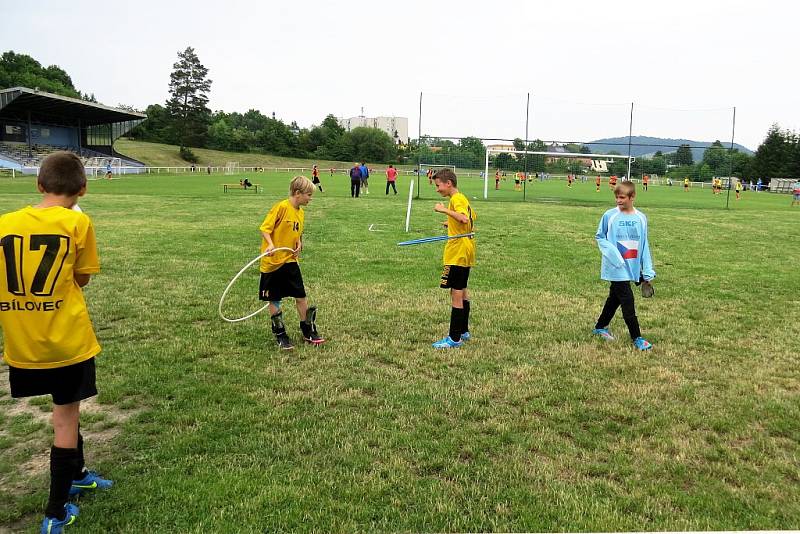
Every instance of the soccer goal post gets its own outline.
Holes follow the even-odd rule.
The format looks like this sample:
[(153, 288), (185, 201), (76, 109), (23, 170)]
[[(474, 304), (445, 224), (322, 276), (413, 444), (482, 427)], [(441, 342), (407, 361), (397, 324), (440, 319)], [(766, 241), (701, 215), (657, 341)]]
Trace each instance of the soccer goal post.
[(419, 189), (423, 181), (422, 177), (428, 177), (428, 173), (430, 170), (430, 181), (435, 173), (444, 168), (452, 169), (455, 174), (456, 170), (456, 166), (451, 164), (439, 164), (419, 162), (417, 172), (418, 172), (417, 187), (417, 196), (419, 199), (420, 193)]
[(457, 166), (449, 164), (438, 164), (419, 162), (419, 172), (420, 176), (425, 176), (429, 170), (434, 174), (439, 170), (445, 168), (452, 169), (455, 174)]
[(121, 177), (122, 161), (120, 157), (114, 157), (94, 156), (92, 157), (86, 158), (84, 163), (85, 171), (89, 179), (97, 179), (105, 176), (109, 172), (118, 177)]
[(226, 165), (225, 171), (225, 175), (232, 175), (239, 174), (240, 172), (240, 166), (239, 162), (227, 162)]
[(488, 193), (490, 157), (494, 154), (533, 155), (542, 156), (551, 159), (562, 158), (566, 159), (573, 158), (587, 162), (587, 167), (596, 167), (598, 162), (602, 161), (606, 163), (610, 163), (617, 159), (624, 159), (630, 162), (634, 162), (636, 157), (612, 154), (572, 153), (568, 152), (546, 151), (511, 150), (504, 148), (487, 147), (485, 155), (484, 182), (484, 199), (488, 199)]

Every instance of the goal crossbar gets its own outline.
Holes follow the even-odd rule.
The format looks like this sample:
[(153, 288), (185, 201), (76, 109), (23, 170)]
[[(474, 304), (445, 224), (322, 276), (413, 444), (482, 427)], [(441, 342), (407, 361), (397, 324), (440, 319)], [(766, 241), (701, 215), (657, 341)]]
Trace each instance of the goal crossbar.
[(610, 162), (616, 159), (625, 159), (631, 162), (636, 160), (634, 156), (630, 156), (614, 154), (601, 154), (565, 152), (543, 151), (511, 150), (500, 148), (487, 147), (485, 158), (484, 185), (484, 199), (488, 198), (489, 159), (491, 154), (499, 154), (503, 153), (512, 154), (539, 155), (546, 156), (570, 158), (582, 158), (594, 160), (600, 160), (605, 159)]

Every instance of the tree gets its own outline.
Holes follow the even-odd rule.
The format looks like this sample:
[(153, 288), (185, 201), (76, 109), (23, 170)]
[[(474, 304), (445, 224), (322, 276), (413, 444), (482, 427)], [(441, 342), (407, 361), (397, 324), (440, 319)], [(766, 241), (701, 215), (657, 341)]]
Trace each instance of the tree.
[(693, 156), (689, 144), (681, 144), (677, 150), (676, 155), (676, 165), (693, 165)]
[(639, 163), (642, 173), (652, 175), (666, 175), (666, 163), (663, 156), (659, 155), (656, 155), (652, 158), (642, 159), (638, 159), (633, 163)]
[(771, 126), (764, 141), (756, 151), (753, 163), (753, 170), (758, 177), (764, 177), (768, 178), (790, 176), (791, 170), (792, 152), (796, 149), (797, 139), (792, 133), (781, 130), (777, 123)]
[(0, 58), (0, 89), (9, 88), (19, 86), (40, 90), (74, 98), (82, 98), (81, 93), (75, 88), (69, 75), (60, 67), (53, 65), (43, 68), (41, 64), (30, 56), (23, 54), (18, 54), (12, 51), (6, 51)]
[(512, 154), (506, 153), (499, 153), (494, 156), (493, 166), (503, 171), (511, 170), (513, 159)]
[(703, 155), (702, 164), (710, 167), (714, 175), (719, 176), (727, 175), (729, 171), (730, 159), (726, 150), (720, 141), (717, 140), (705, 150)]
[(208, 94), (212, 81), (207, 79), (208, 69), (201, 64), (193, 48), (188, 46), (184, 51), (178, 53), (178, 60), (173, 66), (173, 71), (170, 77), (169, 89), (170, 97), (166, 104), (166, 108), (171, 117), (175, 140), (182, 148), (186, 145), (200, 147), (204, 146), (210, 121), (210, 111), (207, 106), (208, 100)]
[(390, 162), (394, 160), (396, 155), (396, 148), (393, 139), (385, 132), (379, 129), (364, 127), (357, 127), (343, 135), (343, 137), (349, 137), (353, 152), (351, 159), (355, 159), (363, 161), (382, 162)]
[(145, 112), (148, 118), (142, 123), (130, 131), (127, 135), (132, 138), (147, 141), (165, 143), (171, 142), (170, 129), (170, 117), (164, 107), (158, 104), (154, 104), (147, 107)]
[(321, 127), (326, 128), (332, 133), (336, 135), (340, 135), (345, 133), (345, 129), (341, 126), (336, 118), (333, 114), (328, 114), (322, 122)]
[(708, 164), (702, 163), (698, 167), (697, 175), (700, 181), (709, 181), (713, 178), (714, 174), (713, 170)]

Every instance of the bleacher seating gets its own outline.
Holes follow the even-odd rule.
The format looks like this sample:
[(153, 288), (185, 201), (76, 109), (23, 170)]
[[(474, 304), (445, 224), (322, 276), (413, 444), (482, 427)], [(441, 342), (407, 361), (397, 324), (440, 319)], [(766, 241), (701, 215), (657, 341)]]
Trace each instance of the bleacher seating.
[[(90, 160), (94, 161), (98, 158), (108, 158), (109, 156), (98, 152), (87, 149), (83, 149), (82, 153), (75, 147), (51, 145), (44, 145), (36, 144), (32, 145), (30, 151), (26, 143), (18, 143), (0, 142), (0, 156), (15, 161), (24, 167), (39, 167), (43, 159), (53, 152), (60, 151), (67, 151), (72, 152), (80, 157), (84, 165)], [(141, 164), (122, 159), (122, 165), (140, 166)]]

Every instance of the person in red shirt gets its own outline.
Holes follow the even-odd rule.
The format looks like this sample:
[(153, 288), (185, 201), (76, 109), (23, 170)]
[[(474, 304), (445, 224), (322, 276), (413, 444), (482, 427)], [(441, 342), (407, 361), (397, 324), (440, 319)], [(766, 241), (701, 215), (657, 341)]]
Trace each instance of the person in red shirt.
[(388, 196), (390, 185), (394, 191), (394, 194), (397, 195), (396, 182), (397, 172), (395, 168), (390, 164), (386, 171), (387, 181), (386, 186), (386, 190), (385, 194)]
[(598, 175), (596, 178), (595, 182), (596, 184), (596, 192), (600, 192), (601, 181), (601, 177)]
[(609, 179), (609, 187), (613, 189), (617, 184), (617, 180), (618, 180), (616, 175), (611, 175)]
[(649, 180), (649, 175), (644, 175), (642, 181), (642, 183), (644, 191), (646, 191), (648, 190)]
[(498, 169), (495, 174), (495, 189), (498, 190), (500, 189), (499, 185), (500, 181), (500, 172)]

